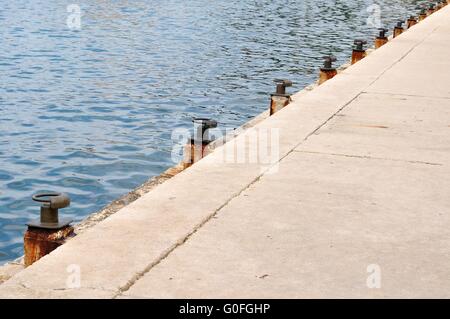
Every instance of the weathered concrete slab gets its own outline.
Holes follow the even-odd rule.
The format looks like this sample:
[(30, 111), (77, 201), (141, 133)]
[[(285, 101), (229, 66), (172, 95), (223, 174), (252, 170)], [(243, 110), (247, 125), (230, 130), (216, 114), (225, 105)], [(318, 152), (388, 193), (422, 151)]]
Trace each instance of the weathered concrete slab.
[[(448, 167), (392, 161), (295, 152), (281, 162), (279, 174), (265, 176), (221, 210), (213, 220), (199, 230), (190, 240), (155, 267), (132, 287), (125, 295), (154, 298), (260, 298), (365, 297), (450, 297), (450, 270), (447, 266), (450, 259), (450, 217), (444, 209), (450, 207), (450, 199), (447, 195), (450, 183), (446, 177), (450, 172)], [(369, 289), (366, 284), (368, 276), (367, 267), (372, 264), (380, 265), (382, 273), (381, 289)]]
[(363, 93), (328, 123), (328, 125), (318, 132), (297, 149), (305, 151), (324, 153), (353, 155), (366, 157), (385, 158), (396, 160), (428, 162), (438, 165), (448, 164), (450, 149), (450, 99), (418, 97), (386, 94), (373, 94)]
[[(243, 133), (195, 165), (156, 188), (133, 203), (80, 235), (0, 286), (0, 297), (38, 298), (195, 297), (450, 297), (449, 213), (449, 120), (450, 99), (448, 67), (450, 53), (448, 38), (450, 10), (448, 6), (328, 82), (312, 91), (295, 95), (291, 105)], [(257, 151), (257, 144), (251, 141), (255, 131), (279, 130), (279, 144), (271, 148), (278, 151), (274, 162), (280, 171), (268, 170), (270, 163), (224, 161), (224, 154), (230, 154), (237, 143), (243, 143), (246, 154)], [(368, 265), (381, 267), (381, 289), (369, 289), (366, 284)], [(80, 288), (70, 287), (74, 267), (80, 270)]]
[[(413, 63), (412, 59), (406, 58), (386, 72), (382, 81), (378, 80), (366, 91), (372, 93), (393, 93), (401, 95), (422, 96), (446, 98), (450, 98), (450, 87), (448, 84), (450, 81), (450, 73), (446, 71), (450, 68), (450, 63), (446, 62), (436, 62), (422, 63), (424, 62)], [(427, 59), (433, 59), (433, 54), (429, 54)], [(410, 65), (416, 65), (413, 67)]]
[(410, 31), (403, 34), (398, 38), (399, 42), (417, 41), (412, 47), (410, 52), (383, 73), (383, 78), (374, 82), (367, 91), (374, 93), (392, 93), (404, 95), (422, 96), (450, 98), (450, 73), (447, 71), (450, 66), (448, 41), (450, 38), (449, 32), (450, 28), (450, 19), (448, 19), (449, 6), (437, 12), (425, 20), (426, 22), (414, 26)]

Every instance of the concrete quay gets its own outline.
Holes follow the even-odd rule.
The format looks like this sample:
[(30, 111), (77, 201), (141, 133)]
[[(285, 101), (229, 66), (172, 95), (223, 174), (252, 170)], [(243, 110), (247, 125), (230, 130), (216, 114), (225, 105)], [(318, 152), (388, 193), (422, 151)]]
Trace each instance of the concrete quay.
[(218, 148), (207, 157), (159, 186), (0, 285), (0, 298), (358, 298), (450, 298), (450, 6), (446, 6), (315, 90), (294, 95), (290, 105), (236, 137), (233, 141), (243, 143), (249, 152), (258, 147), (248, 138), (260, 130), (278, 130), (277, 159), (269, 166), (252, 163), (223, 162), (224, 154), (231, 154), (236, 143), (230, 142)]

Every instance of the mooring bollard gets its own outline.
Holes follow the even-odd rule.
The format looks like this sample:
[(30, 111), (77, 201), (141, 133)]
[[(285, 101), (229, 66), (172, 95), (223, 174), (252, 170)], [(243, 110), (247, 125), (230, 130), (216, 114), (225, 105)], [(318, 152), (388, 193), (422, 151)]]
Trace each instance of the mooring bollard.
[(270, 114), (271, 116), (286, 106), (291, 102), (291, 96), (290, 94), (286, 94), (286, 88), (292, 86), (293, 82), (289, 80), (285, 80), (277, 79), (273, 81), (276, 83), (276, 92), (272, 94), (271, 93)]
[(427, 13), (428, 16), (434, 13), (435, 11), (435, 4), (430, 4), (428, 8)]
[(367, 41), (363, 40), (354, 40), (354, 45), (352, 53), (352, 58), (351, 63), (352, 65), (363, 59), (366, 55), (366, 51), (364, 47), (367, 43)]
[(205, 151), (206, 147), (213, 141), (210, 138), (209, 130), (217, 127), (218, 124), (217, 121), (205, 118), (194, 118), (192, 122), (194, 123), (194, 132), (185, 147), (184, 153), (183, 166), (185, 169), (191, 166), (200, 160), (206, 155)]
[(332, 56), (325, 56), (323, 57), (324, 61), (324, 65), (320, 70), (319, 85), (331, 79), (335, 76), (337, 75), (337, 69), (333, 67), (332, 63), (336, 61), (336, 57)]
[(388, 38), (387, 38), (386, 34), (388, 31), (388, 29), (383, 28), (379, 28), (379, 35), (376, 37), (375, 42), (375, 48), (377, 49), (379, 48), (388, 42)]
[(404, 30), (402, 24), (403, 26), (404, 21), (398, 21), (395, 27), (394, 28), (393, 34), (393, 38), (397, 37), (402, 34)]
[(415, 16), (410, 16), (407, 20), (407, 27), (408, 29), (417, 24), (417, 21)]
[(418, 20), (419, 22), (424, 20), (427, 16), (427, 9), (425, 8), (419, 8), (420, 10), (419, 16)]
[(74, 235), (74, 228), (70, 224), (73, 220), (66, 218), (59, 218), (59, 209), (65, 208), (70, 205), (70, 199), (67, 194), (59, 193), (47, 193), (34, 195), (32, 199), (37, 202), (41, 203), (40, 214), (40, 219), (27, 223), (28, 228), (24, 236), (25, 267), (28, 267), (63, 244), (66, 239)]

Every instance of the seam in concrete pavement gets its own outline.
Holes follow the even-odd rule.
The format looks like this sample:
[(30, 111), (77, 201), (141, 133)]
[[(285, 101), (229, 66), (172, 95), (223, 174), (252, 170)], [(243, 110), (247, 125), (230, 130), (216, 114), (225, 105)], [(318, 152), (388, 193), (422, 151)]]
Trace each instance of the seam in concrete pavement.
[(143, 271), (136, 274), (125, 286), (121, 287), (117, 293), (112, 297), (115, 299), (120, 296), (125, 292), (129, 290), (134, 284), (154, 267), (160, 263), (165, 259), (177, 248), (181, 246), (188, 240), (201, 228), (209, 221), (217, 215), (219, 211), (230, 203), (234, 198), (239, 197), (242, 193), (259, 180), (264, 173), (271, 169), (272, 166), (259, 175), (252, 181), (238, 192), (238, 193), (231, 197), (223, 204), (218, 208), (209, 216), (196, 227), (184, 238), (180, 242), (176, 243), (162, 254), (157, 260), (146, 267)]
[[(116, 291), (117, 290), (102, 288), (104, 287), (89, 287), (83, 286), (82, 289), (85, 290), (103, 291), (108, 292), (115, 293)], [(47, 291), (71, 291), (78, 290), (75, 288), (54, 288), (50, 289), (44, 289)], [(28, 287), (25, 283), (21, 282), (18, 282), (18, 285), (22, 288), (26, 290), (33, 291), (37, 291), (37, 290), (31, 287)]]
[(420, 98), (437, 99), (449, 100), (450, 98), (450, 97), (440, 96), (433, 96), (419, 95), (407, 94), (391, 92), (378, 92), (366, 91), (362, 91), (361, 94), (378, 95), (382, 95), (404, 97), (412, 97), (410, 98), (416, 97)]
[[(112, 289), (106, 289), (102, 287), (84, 287), (84, 285), (81, 289), (85, 290), (102, 291), (106, 292), (115, 293), (116, 291)], [(75, 291), (78, 289), (76, 288), (53, 288), (49, 291)], [(28, 289), (33, 290), (32, 288), (28, 288)]]
[(300, 153), (315, 154), (322, 155), (337, 156), (341, 157), (358, 158), (362, 159), (379, 160), (391, 161), (408, 163), (413, 164), (419, 164), (435, 166), (444, 166), (444, 164), (440, 163), (427, 162), (421, 161), (407, 160), (391, 158), (376, 157), (359, 155), (345, 154), (339, 153), (335, 153), (319, 152), (315, 151), (299, 150), (294, 150), (294, 152)]

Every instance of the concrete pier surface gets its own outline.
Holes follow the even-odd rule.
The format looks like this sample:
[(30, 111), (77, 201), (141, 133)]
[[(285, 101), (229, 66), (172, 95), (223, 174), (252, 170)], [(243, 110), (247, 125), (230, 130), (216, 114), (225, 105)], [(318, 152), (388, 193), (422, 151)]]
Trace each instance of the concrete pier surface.
[[(235, 142), (244, 141), (257, 131), (279, 129), (278, 158), (271, 168), (256, 162), (238, 163), (223, 160), (223, 154), (232, 150), (236, 143), (227, 143), (193, 166), (157, 187), (136, 201), (80, 235), (0, 286), (0, 298), (342, 298), (348, 297), (379, 298), (450, 297), (450, 6), (447, 6), (313, 91), (296, 94), (290, 105), (237, 137)], [(257, 146), (250, 142), (246, 144), (249, 152)]]

